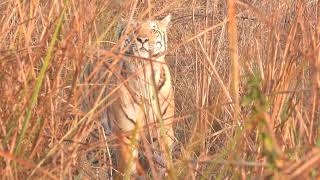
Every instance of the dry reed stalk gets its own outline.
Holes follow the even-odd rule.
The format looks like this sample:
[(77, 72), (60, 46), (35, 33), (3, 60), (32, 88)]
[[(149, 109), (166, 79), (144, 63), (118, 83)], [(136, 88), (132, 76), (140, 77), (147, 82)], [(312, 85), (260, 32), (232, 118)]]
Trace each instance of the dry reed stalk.
[(230, 56), (232, 67), (232, 87), (235, 110), (234, 108), (234, 114), (233, 119), (234, 117), (234, 123), (239, 123), (238, 117), (239, 118), (240, 109), (239, 102), (240, 104), (239, 97), (239, 77), (240, 75), (239, 70), (238, 49), (238, 36), (237, 27), (236, 12), (235, 1), (233, 0), (228, 0), (228, 34), (229, 40)]
[[(19, 179), (27, 177), (38, 179), (61, 179), (84, 178), (77, 157), (92, 153), (99, 159), (98, 167), (88, 163), (87, 169), (99, 170), (99, 174), (108, 171), (110, 175), (118, 173), (112, 163), (114, 149), (120, 145), (116, 143), (117, 136), (113, 134), (103, 136), (99, 120), (105, 108), (113, 102), (101, 93), (111, 83), (110, 74), (119, 71), (115, 64), (119, 54), (115, 54), (109, 51), (116, 42), (115, 32), (118, 17), (125, 15), (142, 19), (148, 14), (151, 19), (169, 13), (173, 14), (173, 22), (169, 31), (170, 50), (165, 54), (173, 74), (176, 104), (175, 132), (178, 146), (173, 152), (173, 165), (177, 178), (205, 179), (226, 178), (274, 178), (279, 177), (317, 179), (320, 175), (318, 150), (319, 142), (319, 56), (319, 2), (307, 0), (275, 1), (240, 1), (232, 2), (201, 0), (123, 1), (99, 0), (95, 1), (71, 0), (61, 32), (51, 55), (51, 61), (44, 76), (36, 101), (30, 101), (41, 68), (60, 13), (65, 5), (63, 1), (0, 1), (0, 173), (4, 179)], [(236, 80), (238, 78), (239, 99), (243, 99), (253, 88), (247, 80), (252, 76), (262, 76), (256, 88), (265, 99), (267, 108), (263, 111), (267, 124), (261, 126), (252, 115), (256, 115), (256, 110), (253, 104), (262, 100), (256, 97), (251, 97), (253, 102), (236, 110), (235, 98)], [(144, 147), (152, 172), (142, 169), (143, 175), (157, 179), (156, 163), (152, 158), (152, 146), (144, 142)], [(235, 113), (244, 126), (242, 137), (238, 138), (233, 134)], [(85, 82), (80, 81), (83, 70), (88, 63), (95, 63), (96, 67)], [(85, 97), (93, 94), (97, 96), (92, 100), (93, 106), (89, 111), (83, 111), (80, 106)], [(29, 121), (24, 128), (22, 123), (26, 118), (25, 111), (29, 106), (34, 103)], [(265, 155), (268, 148), (278, 151), (277, 155)], [(22, 144), (20, 153), (14, 154), (18, 141)], [(238, 70), (233, 69), (234, 65), (230, 60), (238, 59)], [(230, 153), (229, 149), (236, 144), (240, 147)], [(96, 178), (95, 171), (87, 172)], [(132, 2), (136, 2), (136, 9), (132, 9)], [(109, 94), (115, 93), (117, 87), (114, 87)], [(234, 53), (232, 47), (237, 47), (238, 52)], [(265, 146), (270, 140), (270, 148)], [(105, 71), (106, 65), (112, 68)], [(86, 140), (94, 137), (92, 142)], [(141, 134), (149, 132), (141, 130)], [(232, 87), (232, 94), (228, 87)]]

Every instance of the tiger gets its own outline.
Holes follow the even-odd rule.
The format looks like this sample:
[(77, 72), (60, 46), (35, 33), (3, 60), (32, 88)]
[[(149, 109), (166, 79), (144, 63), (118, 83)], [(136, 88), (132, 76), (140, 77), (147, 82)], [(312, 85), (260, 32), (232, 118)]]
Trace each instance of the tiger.
[(117, 91), (111, 98), (113, 103), (107, 107), (107, 111), (106, 116), (101, 120), (105, 128), (111, 126), (112, 132), (118, 135), (119, 139), (119, 154), (117, 158), (118, 164), (118, 170), (121, 174), (132, 175), (137, 173), (138, 151), (138, 143), (141, 139), (142, 133), (148, 134), (150, 141), (158, 145), (162, 152), (166, 152), (170, 160), (174, 139), (173, 122), (175, 108), (174, 97), (174, 93), (169, 68), (165, 60), (165, 56), (168, 47), (167, 28), (171, 20), (171, 14), (160, 20), (132, 20), (128, 23), (124, 22), (119, 28), (119, 41), (123, 42), (121, 48), (124, 54), (120, 61), (120, 71), (117, 85), (120, 86)]

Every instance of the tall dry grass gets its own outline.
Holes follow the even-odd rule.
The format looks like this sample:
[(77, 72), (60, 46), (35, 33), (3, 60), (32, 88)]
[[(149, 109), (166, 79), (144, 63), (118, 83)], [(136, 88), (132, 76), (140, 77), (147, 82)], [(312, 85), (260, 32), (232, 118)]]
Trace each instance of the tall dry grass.
[[(27, 1), (9, 0), (0, 2), (0, 167), (1, 179), (85, 179), (107, 178), (117, 173), (113, 156), (116, 136), (103, 131), (99, 121), (105, 107), (112, 102), (103, 92), (107, 88), (117, 88), (112, 83), (111, 74), (118, 71), (115, 63), (118, 59), (111, 48), (117, 43), (116, 30), (119, 17), (150, 18), (159, 18), (171, 12), (173, 19), (169, 33), (169, 50), (166, 58), (172, 73), (175, 92), (176, 115), (174, 127), (177, 140), (173, 153), (174, 179), (270, 179), (317, 179), (320, 175), (320, 50), (319, 0), (235, 1), (233, 5), (221, 0), (129, 1), (116, 0), (104, 1), (69, 0), (43, 1), (39, 0)], [(145, 176), (158, 179), (154, 162), (149, 160), (151, 170), (143, 172)], [(88, 111), (82, 108), (84, 102), (89, 95), (92, 106)], [(89, 76), (83, 79), (83, 75), (91, 64), (95, 65)], [(148, 147), (144, 147), (147, 159), (150, 153)], [(110, 72), (105, 66), (112, 67)]]

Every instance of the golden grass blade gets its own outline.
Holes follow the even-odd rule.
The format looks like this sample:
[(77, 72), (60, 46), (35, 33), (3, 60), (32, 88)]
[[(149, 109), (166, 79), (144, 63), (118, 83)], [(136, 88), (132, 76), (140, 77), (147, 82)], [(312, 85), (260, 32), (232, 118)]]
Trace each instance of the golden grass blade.
[(234, 103), (235, 107), (234, 112), (234, 123), (238, 123), (239, 119), (238, 121), (240, 111), (239, 100), (239, 79), (240, 73), (239, 75), (239, 70), (238, 49), (238, 41), (236, 13), (235, 1), (233, 0), (228, 0), (228, 28), (229, 45), (230, 55), (232, 67), (232, 86)]
[(26, 113), (24, 121), (18, 137), (17, 142), (15, 149), (15, 153), (13, 154), (18, 155), (20, 152), (21, 144), (25, 137), (24, 138), (31, 117), (32, 115), (32, 111), (33, 109), (36, 105), (40, 90), (42, 86), (43, 81), (45, 77), (46, 72), (50, 64), (53, 51), (54, 48), (58, 39), (59, 34), (64, 21), (64, 18), (67, 7), (67, 5), (66, 5), (63, 10), (58, 21), (48, 49), (46, 56), (45, 56), (43, 65), (38, 76), (36, 80), (35, 86), (31, 96), (30, 103), (26, 110)]

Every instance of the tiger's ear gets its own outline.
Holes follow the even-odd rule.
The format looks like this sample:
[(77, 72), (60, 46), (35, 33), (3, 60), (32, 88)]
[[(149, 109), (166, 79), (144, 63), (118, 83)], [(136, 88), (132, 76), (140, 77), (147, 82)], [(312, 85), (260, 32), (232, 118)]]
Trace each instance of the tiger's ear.
[(118, 21), (118, 25), (122, 26), (126, 26), (127, 22), (128, 21), (124, 20), (126, 19), (121, 16)]
[(161, 20), (160, 19), (160, 24), (165, 27), (167, 27), (171, 20), (171, 14), (168, 15)]
[(126, 25), (126, 22), (124, 18), (120, 17), (117, 24), (116, 29), (116, 35), (119, 39), (121, 37)]

